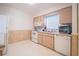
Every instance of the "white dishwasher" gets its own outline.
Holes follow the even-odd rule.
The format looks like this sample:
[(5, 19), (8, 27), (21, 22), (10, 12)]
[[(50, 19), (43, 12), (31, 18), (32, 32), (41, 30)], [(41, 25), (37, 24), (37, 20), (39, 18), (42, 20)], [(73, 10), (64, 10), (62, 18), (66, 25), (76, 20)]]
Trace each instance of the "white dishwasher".
[(55, 44), (55, 49), (56, 51), (65, 55), (70, 55), (70, 43), (71, 37), (69, 36), (59, 35), (55, 35), (55, 42), (54, 40)]

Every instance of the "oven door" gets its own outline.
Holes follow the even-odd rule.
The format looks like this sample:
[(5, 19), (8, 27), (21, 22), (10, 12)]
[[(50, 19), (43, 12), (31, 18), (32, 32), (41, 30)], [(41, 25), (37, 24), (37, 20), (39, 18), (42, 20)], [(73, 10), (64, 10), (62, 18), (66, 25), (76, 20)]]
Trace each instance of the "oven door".
[(38, 38), (37, 40), (38, 36), (38, 32), (36, 31), (32, 31), (32, 41), (36, 43), (38, 43)]
[(38, 35), (36, 31), (32, 31), (32, 36), (33, 38), (37, 38)]

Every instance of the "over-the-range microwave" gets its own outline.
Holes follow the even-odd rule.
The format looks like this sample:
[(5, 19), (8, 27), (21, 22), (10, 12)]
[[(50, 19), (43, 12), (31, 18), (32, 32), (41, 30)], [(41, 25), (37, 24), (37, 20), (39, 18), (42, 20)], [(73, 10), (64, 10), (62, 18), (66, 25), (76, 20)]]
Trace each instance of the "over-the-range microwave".
[(60, 25), (59, 27), (59, 31), (60, 33), (71, 34), (72, 32), (72, 26), (68, 25)]

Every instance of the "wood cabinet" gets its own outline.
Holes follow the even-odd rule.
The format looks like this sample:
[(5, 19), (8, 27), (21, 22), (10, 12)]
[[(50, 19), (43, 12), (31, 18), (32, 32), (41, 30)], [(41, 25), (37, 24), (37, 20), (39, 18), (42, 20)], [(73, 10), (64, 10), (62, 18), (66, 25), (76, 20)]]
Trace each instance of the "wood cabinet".
[(53, 35), (46, 33), (40, 33), (42, 34), (38, 34), (38, 40), (39, 44), (40, 44), (49, 48), (53, 49), (54, 47), (54, 42)]
[(38, 42), (39, 44), (43, 44), (43, 39), (42, 41), (43, 37), (43, 35), (40, 31), (38, 34)]
[(43, 16), (36, 16), (38, 17), (34, 17), (34, 26), (43, 26)]
[(74, 34), (72, 36), (72, 41), (71, 42), (72, 46), (71, 44), (72, 50), (71, 49), (72, 52), (72, 56), (77, 56), (78, 54), (78, 35)]
[(46, 46), (46, 37), (43, 32), (42, 44), (44, 46)]
[(46, 42), (45, 40), (46, 44), (46, 47), (53, 49), (54, 47), (54, 43), (53, 34), (52, 36), (48, 36), (44, 35), (47, 36), (45, 38)]
[(59, 9), (60, 19), (60, 24), (68, 23), (72, 23), (72, 7), (70, 6), (71, 7), (64, 8), (60, 10)]

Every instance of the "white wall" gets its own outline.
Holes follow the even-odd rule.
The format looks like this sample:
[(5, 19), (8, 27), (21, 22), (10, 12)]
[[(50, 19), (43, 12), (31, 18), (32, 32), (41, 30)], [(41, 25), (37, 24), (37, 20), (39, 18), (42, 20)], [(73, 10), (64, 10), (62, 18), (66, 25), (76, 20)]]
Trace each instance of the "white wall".
[[(8, 18), (10, 21), (9, 25), (10, 23), (10, 28), (8, 29), (13, 30), (18, 30), (31, 29), (33, 28), (33, 20), (32, 16), (26, 13), (25, 13), (22, 11), (15, 8), (3, 6), (0, 6), (0, 14), (4, 14), (4, 15), (8, 16)], [(65, 7), (73, 5), (72, 6), (72, 28), (73, 34), (76, 34), (77, 32), (77, 20), (76, 7), (77, 9), (76, 4), (63, 4), (65, 5), (61, 5), (54, 7), (56, 8), (51, 7), (53, 8), (47, 10), (41, 11), (34, 15), (35, 16), (47, 14), (47, 13), (55, 11)]]
[(3, 14), (7, 16), (9, 20), (9, 30), (24, 30), (29, 29), (30, 31), (33, 27), (33, 23), (32, 16), (26, 13), (25, 13), (22, 11), (15, 8), (3, 6), (1, 6), (0, 12), (1, 10), (0, 14)]
[(14, 9), (10, 9), (9, 13), (8, 14), (9, 19), (10, 17), (11, 23), (10, 30), (19, 30), (32, 29), (32, 23), (33, 25), (32, 21), (32, 17), (30, 15), (18, 10)]

